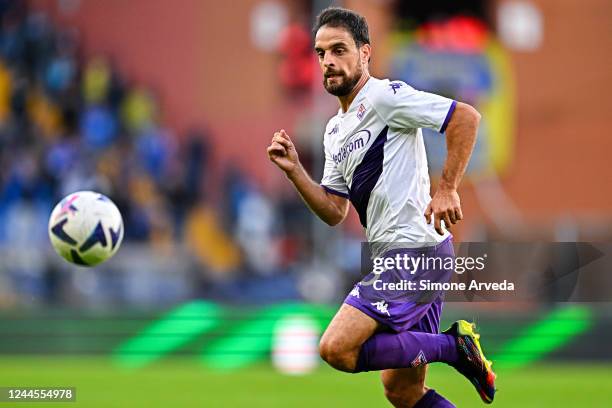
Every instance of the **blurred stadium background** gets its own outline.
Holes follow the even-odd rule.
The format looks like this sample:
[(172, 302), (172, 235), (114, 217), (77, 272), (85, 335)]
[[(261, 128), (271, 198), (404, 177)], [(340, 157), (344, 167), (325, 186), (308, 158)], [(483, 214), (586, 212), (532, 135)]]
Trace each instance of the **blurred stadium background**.
[[(100, 407), (153, 406), (310, 407), (386, 406), (377, 374), (347, 375), (319, 366), (314, 347), (319, 334), (359, 274), (362, 232), (355, 214), (339, 228), (331, 229), (312, 217), (282, 175), (267, 161), (265, 149), (273, 131), (284, 127), (298, 144), (300, 157), (316, 180), (322, 175), (322, 128), (337, 108), (336, 99), (324, 93), (311, 47), (310, 29), (314, 16), (331, 2), (318, 0), (237, 0), (233, 2), (148, 0), (1, 0), (0, 5), (0, 386), (77, 386), (77, 402), (66, 406)], [(478, 144), (461, 192), (465, 221), (453, 232), (459, 241), (576, 241), (609, 242), (612, 236), (612, 174), (609, 157), (612, 144), (608, 129), (612, 90), (610, 50), (612, 3), (605, 0), (482, 0), (409, 2), (386, 0), (348, 0), (334, 3), (354, 9), (368, 17), (374, 49), (371, 72), (376, 76), (402, 79), (420, 88), (472, 103), (484, 114)], [(538, 303), (448, 303), (443, 325), (461, 316), (473, 318), (481, 325), (485, 348), (496, 362), (499, 379), (498, 407), (609, 406), (612, 395), (612, 316), (611, 297), (588, 303), (555, 303), (545, 297)], [(126, 230), (124, 245), (112, 261), (90, 271), (68, 265), (53, 253), (47, 238), (47, 219), (53, 205), (66, 194), (83, 188), (103, 192), (115, 201), (123, 213)], [(481, 404), (469, 383), (446, 367), (433, 366), (429, 383), (463, 408)], [(425, 132), (434, 184), (444, 157), (444, 140), (438, 133)], [(300, 376), (286, 375), (294, 370), (309, 372)]]

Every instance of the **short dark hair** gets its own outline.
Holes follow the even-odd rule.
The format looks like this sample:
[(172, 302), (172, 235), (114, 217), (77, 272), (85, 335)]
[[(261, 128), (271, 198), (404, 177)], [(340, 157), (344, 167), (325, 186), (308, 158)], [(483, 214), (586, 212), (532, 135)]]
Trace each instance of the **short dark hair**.
[(358, 48), (365, 44), (370, 44), (369, 33), (367, 22), (365, 18), (352, 10), (338, 7), (328, 7), (321, 12), (317, 17), (313, 29), (313, 38), (322, 26), (339, 27), (345, 28), (351, 35)]

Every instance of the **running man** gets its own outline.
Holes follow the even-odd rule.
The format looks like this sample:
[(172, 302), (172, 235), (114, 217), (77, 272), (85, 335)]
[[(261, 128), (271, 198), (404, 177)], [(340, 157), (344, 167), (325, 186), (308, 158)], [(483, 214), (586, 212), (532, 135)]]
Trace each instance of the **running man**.
[[(318, 16), (313, 32), (325, 89), (338, 98), (340, 110), (328, 123), (324, 134), (325, 167), (321, 184), (314, 182), (301, 165), (294, 145), (284, 129), (275, 133), (267, 150), (269, 159), (283, 171), (313, 212), (331, 226), (339, 224), (347, 215), (350, 201), (356, 209), (370, 245), (379, 253), (390, 256), (398, 252), (397, 243), (406, 244), (399, 251), (412, 256), (453, 257), (452, 237), (445, 228), (460, 221), (463, 217), (457, 190), (474, 147), (480, 116), (472, 106), (433, 94), (418, 91), (403, 82), (371, 77), (368, 72), (371, 50), (367, 23), (364, 17), (344, 8), (327, 8)], [(482, 351), (473, 325), (463, 320), (456, 322), (445, 332), (439, 334), (439, 322), (443, 301), (439, 295), (425, 302), (393, 296), (387, 291), (375, 290), (367, 276), (351, 291), (321, 338), (320, 354), (327, 363), (339, 370), (352, 373), (380, 370), (386, 398), (396, 407), (454, 407), (449, 401), (425, 385), (427, 363), (443, 362), (452, 366), (470, 380), (485, 403), (493, 402), (495, 376)], [(432, 200), (426, 156), (421, 128), (431, 128), (446, 134), (447, 156), (439, 185)], [(382, 281), (403, 276), (401, 272), (379, 274)], [(396, 244), (386, 253), (385, 244)]]

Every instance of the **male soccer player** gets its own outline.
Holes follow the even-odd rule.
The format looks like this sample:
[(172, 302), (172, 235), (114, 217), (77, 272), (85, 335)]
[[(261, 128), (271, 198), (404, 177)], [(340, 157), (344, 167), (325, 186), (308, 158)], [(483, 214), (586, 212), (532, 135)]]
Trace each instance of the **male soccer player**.
[[(403, 82), (377, 79), (369, 75), (368, 68), (371, 52), (367, 23), (363, 17), (352, 11), (340, 8), (327, 8), (318, 16), (313, 32), (325, 89), (339, 99), (340, 109), (327, 125), (324, 136), (325, 166), (321, 184), (315, 183), (301, 166), (294, 144), (284, 130), (275, 133), (267, 150), (270, 160), (283, 171), (313, 212), (329, 225), (337, 225), (347, 216), (349, 201), (353, 204), (365, 229), (368, 241), (377, 253), (389, 256), (399, 253), (411, 256), (454, 257), (450, 234), (444, 229), (463, 218), (457, 189), (473, 150), (480, 116), (472, 106), (433, 94), (418, 91)], [(396, 407), (453, 407), (449, 401), (425, 385), (426, 363), (444, 362), (452, 366), (472, 382), (484, 402), (491, 403), (495, 394), (494, 374), (480, 347), (479, 336), (468, 322), (460, 320), (443, 333), (439, 333), (439, 321), (442, 305), (440, 295), (425, 302), (408, 297), (393, 296), (390, 291), (378, 290), (364, 278), (350, 293), (322, 336), (320, 350), (322, 358), (336, 369), (354, 373), (381, 369), (386, 398)], [(431, 199), (426, 155), (421, 130), (425, 126), (446, 134), (447, 157), (437, 190)], [(414, 274), (402, 275), (402, 271), (394, 270), (377, 275), (383, 282), (394, 277), (413, 279)]]

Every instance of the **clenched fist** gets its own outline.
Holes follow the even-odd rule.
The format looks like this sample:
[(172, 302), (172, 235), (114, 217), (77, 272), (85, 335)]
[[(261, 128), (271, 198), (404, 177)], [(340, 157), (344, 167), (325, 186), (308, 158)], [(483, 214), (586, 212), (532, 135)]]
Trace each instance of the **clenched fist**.
[(293, 143), (286, 133), (284, 129), (283, 129), (278, 132), (275, 132), (270, 144), (267, 149), (269, 159), (288, 175), (295, 171), (299, 165), (299, 161), (297, 152)]

